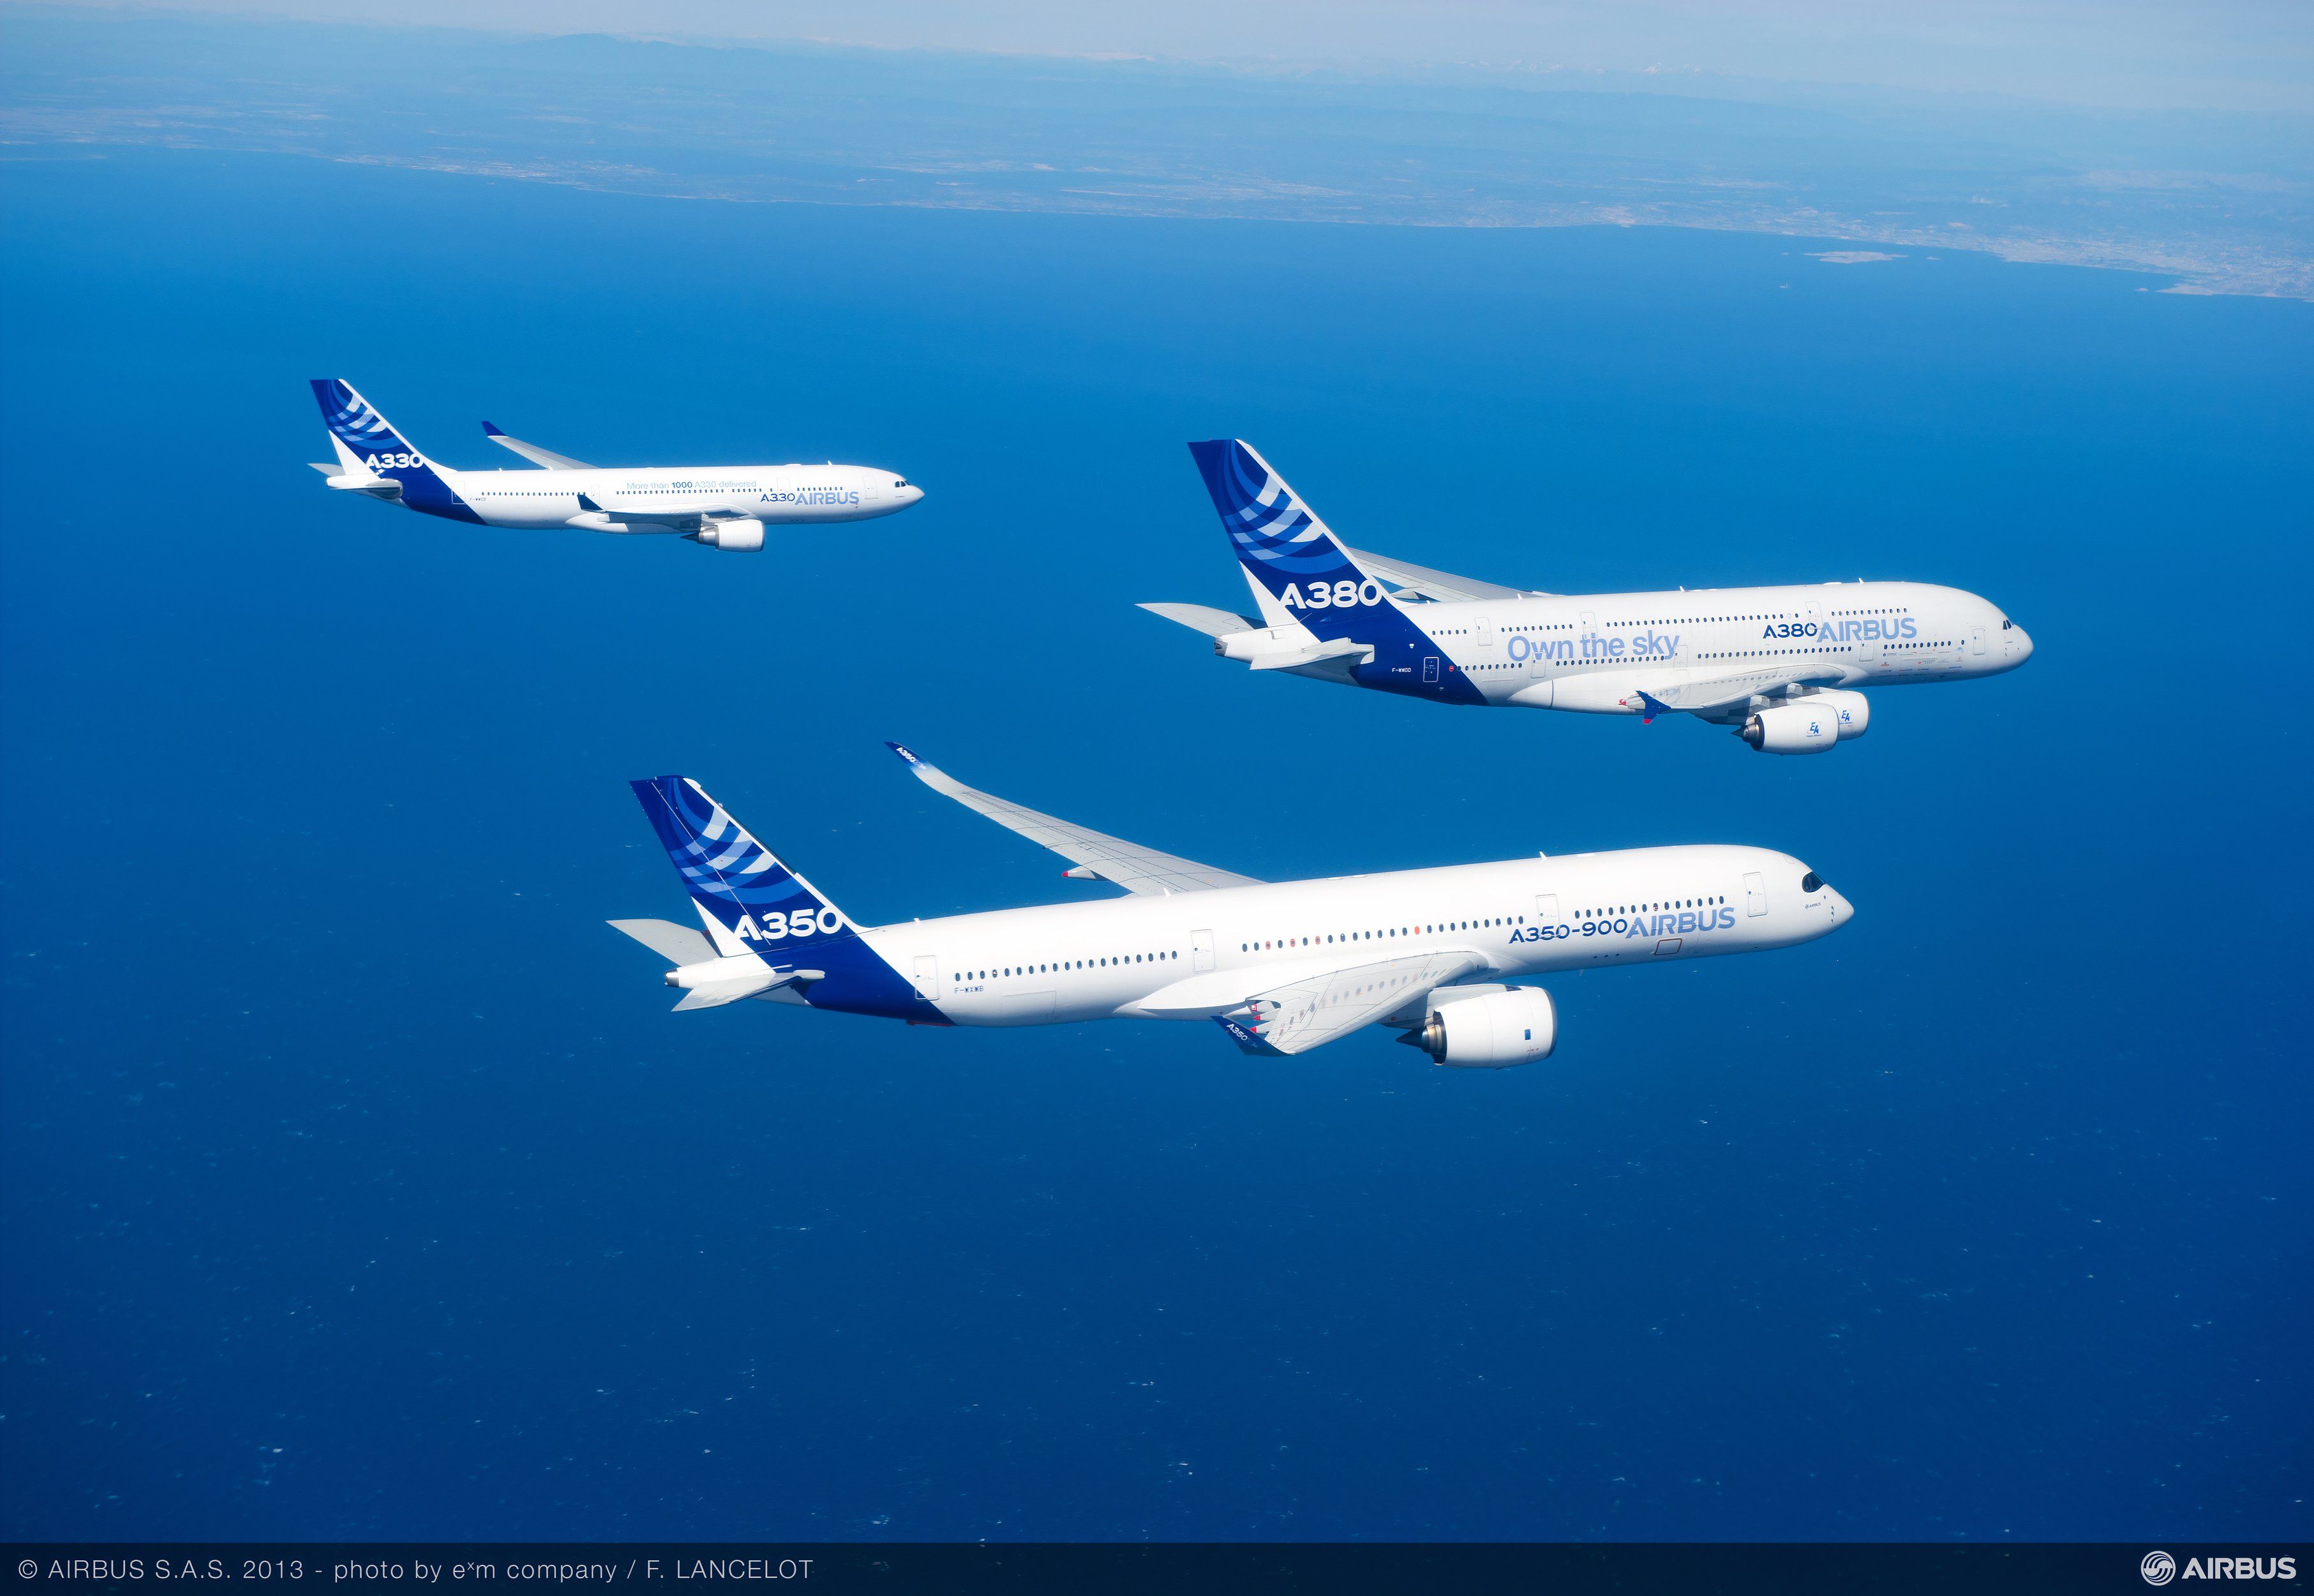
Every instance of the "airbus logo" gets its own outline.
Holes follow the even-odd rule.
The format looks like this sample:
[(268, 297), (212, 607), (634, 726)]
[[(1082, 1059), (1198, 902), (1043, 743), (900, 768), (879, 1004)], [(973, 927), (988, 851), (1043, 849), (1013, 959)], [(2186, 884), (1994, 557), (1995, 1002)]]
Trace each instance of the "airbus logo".
[(2161, 1549), (2148, 1552), (2141, 1560), (2140, 1574), (2149, 1586), (2164, 1586), (2175, 1580), (2230, 1579), (2293, 1580), (2297, 1577), (2294, 1556), (2263, 1557), (2236, 1556), (2189, 1557), (2181, 1568), (2173, 1556)]

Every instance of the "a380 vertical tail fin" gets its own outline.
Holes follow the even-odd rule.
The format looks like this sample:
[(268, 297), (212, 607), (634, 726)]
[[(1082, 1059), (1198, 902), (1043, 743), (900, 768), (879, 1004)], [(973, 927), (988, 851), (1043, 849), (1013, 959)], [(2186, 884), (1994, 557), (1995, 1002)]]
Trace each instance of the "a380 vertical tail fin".
[(1241, 439), (1216, 439), (1188, 445), (1267, 623), (1272, 627), (1301, 623), (1324, 635), (1337, 635), (1341, 629), (1321, 623), (1313, 613), (1387, 607), (1387, 589), (1353, 559), (1347, 548), (1258, 452)]

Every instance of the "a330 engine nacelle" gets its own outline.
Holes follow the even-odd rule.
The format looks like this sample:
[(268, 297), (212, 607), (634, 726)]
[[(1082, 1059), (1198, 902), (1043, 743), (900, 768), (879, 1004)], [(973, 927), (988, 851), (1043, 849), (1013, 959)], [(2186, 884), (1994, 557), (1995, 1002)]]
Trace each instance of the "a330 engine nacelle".
[(1548, 1057), (1556, 1045), (1556, 1008), (1548, 992), (1537, 987), (1510, 986), (1487, 993), (1450, 1001), (1452, 989), (1433, 995), (1432, 1007), (1422, 1027), (1409, 1034), (1403, 1040), (1424, 1050), (1439, 1064), (1454, 1067), (1506, 1068)]
[(1868, 728), (1869, 702), (1861, 692), (1833, 689), (1820, 691), (1752, 714), (1738, 734), (1753, 750), (1781, 754), (1818, 754), (1861, 735)]
[(734, 518), (706, 522), (694, 540), (704, 545), (726, 551), (759, 551), (764, 545), (764, 522), (755, 518)]

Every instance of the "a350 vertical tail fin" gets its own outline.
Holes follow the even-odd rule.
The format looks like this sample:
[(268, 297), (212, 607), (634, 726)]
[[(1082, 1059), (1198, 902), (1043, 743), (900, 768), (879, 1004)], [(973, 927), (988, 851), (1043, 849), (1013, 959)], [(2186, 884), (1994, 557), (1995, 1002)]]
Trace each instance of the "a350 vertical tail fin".
[(728, 957), (746, 951), (783, 958), (788, 951), (857, 935), (847, 918), (803, 878), (787, 868), (693, 780), (678, 776), (663, 776), (630, 783), (694, 903), (719, 951)]

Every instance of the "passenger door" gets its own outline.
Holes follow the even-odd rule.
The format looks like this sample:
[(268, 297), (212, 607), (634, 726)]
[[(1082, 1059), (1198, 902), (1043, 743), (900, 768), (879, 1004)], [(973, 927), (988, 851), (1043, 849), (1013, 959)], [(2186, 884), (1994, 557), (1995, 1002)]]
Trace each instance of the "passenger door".
[(1214, 934), (1211, 930), (1197, 930), (1191, 932), (1194, 973), (1212, 972), (1216, 966)]
[(939, 957), (935, 955), (920, 955), (914, 958), (912, 983), (918, 996), (927, 1001), (938, 1001), (941, 994)]
[(1746, 872), (1744, 877), (1747, 917), (1763, 916), (1768, 911), (1763, 875), (1757, 872)]

